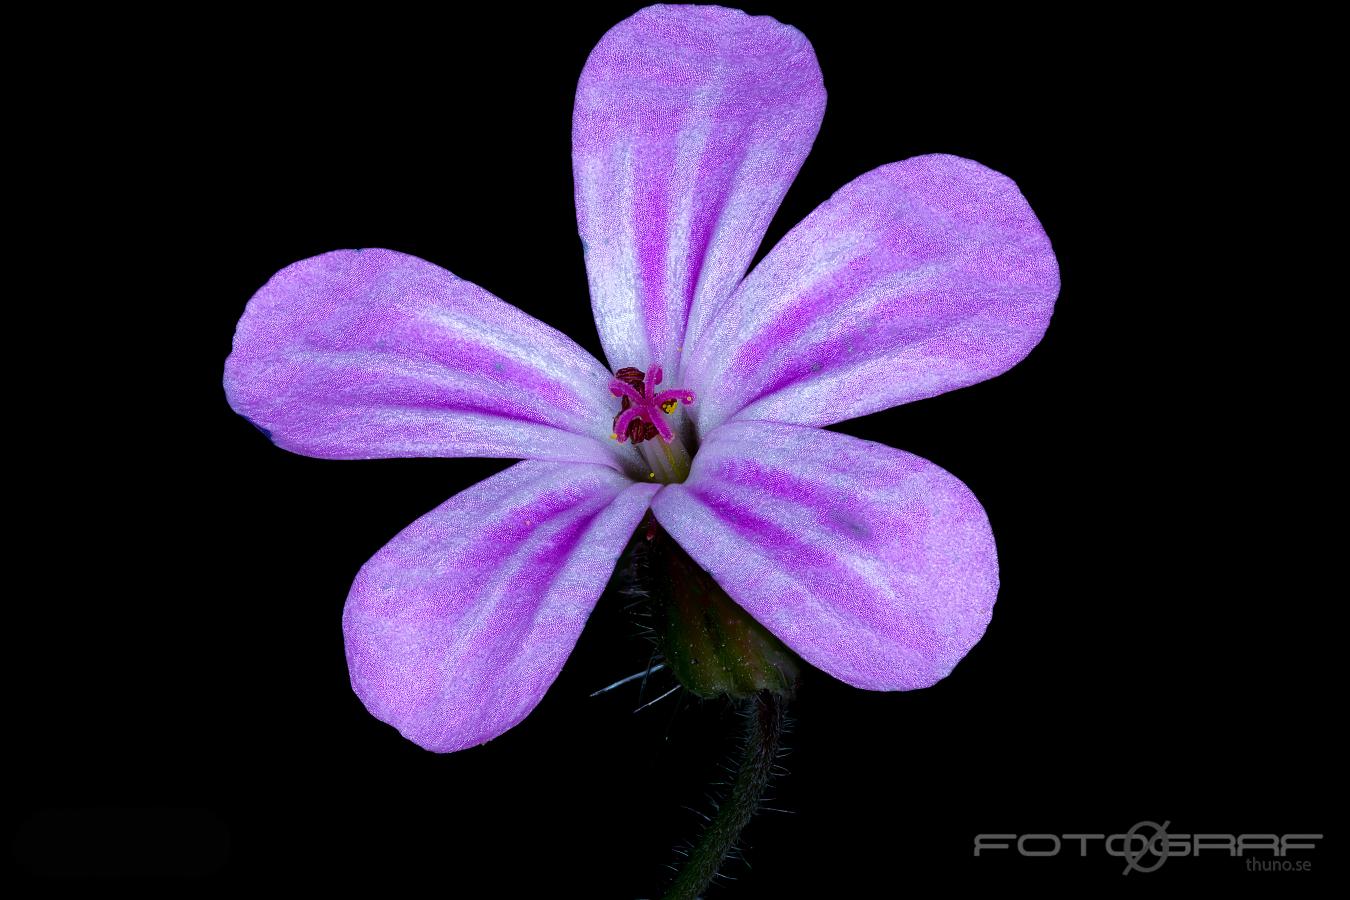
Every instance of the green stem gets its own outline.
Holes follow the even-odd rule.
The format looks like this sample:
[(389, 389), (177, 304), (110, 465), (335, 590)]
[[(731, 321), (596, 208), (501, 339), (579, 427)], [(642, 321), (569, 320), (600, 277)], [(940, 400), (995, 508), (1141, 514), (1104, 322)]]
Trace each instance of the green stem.
[(778, 753), (784, 725), (784, 698), (762, 689), (747, 705), (747, 729), (738, 772), (729, 795), (700, 835), (686, 862), (665, 894), (663, 900), (696, 900), (712, 881), (743, 830), (757, 810), (770, 780)]

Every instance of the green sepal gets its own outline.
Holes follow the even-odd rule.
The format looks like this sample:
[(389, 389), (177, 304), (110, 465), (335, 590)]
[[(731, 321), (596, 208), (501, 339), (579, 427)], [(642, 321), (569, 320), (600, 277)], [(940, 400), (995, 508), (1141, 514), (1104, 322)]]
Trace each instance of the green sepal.
[(634, 546), (638, 584), (651, 598), (651, 626), (664, 663), (686, 689), (703, 699), (722, 696), (745, 699), (767, 690), (778, 696), (791, 697), (802, 667), (796, 655), (728, 596), (712, 576), (699, 565), (650, 518), (638, 530)]

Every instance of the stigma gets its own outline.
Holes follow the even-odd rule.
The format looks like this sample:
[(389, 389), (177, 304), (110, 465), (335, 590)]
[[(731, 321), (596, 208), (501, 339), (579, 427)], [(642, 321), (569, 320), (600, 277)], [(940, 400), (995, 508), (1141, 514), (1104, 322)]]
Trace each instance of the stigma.
[(655, 387), (662, 382), (663, 372), (660, 365), (652, 364), (646, 373), (636, 368), (626, 367), (617, 371), (609, 386), (611, 393), (622, 401), (620, 411), (614, 418), (612, 438), (622, 443), (630, 440), (635, 445), (658, 438), (667, 445), (675, 442), (675, 435), (666, 417), (674, 413), (680, 403), (687, 405), (694, 402), (694, 392), (682, 389), (673, 389), (657, 392)]

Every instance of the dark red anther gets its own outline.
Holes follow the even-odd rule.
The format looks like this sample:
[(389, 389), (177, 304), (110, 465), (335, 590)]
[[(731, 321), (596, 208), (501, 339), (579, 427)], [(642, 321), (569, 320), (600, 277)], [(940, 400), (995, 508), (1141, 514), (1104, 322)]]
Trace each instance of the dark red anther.
[(645, 396), (645, 372), (634, 367), (623, 367), (615, 373), (617, 379), (626, 383), (633, 387), (638, 393)]

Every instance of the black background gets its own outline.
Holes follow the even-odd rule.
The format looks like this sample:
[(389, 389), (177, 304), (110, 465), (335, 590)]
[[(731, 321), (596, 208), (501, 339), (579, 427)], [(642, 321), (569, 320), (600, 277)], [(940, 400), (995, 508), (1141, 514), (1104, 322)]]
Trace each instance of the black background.
[[(484, 747), (444, 756), (424, 752), (366, 713), (348, 685), (339, 617), (353, 575), (397, 531), (509, 460), (318, 461), (281, 452), (228, 408), (219, 381), (235, 323), (250, 295), (283, 265), (330, 249), (379, 245), (425, 257), (556, 326), (603, 360), (590, 312), (572, 197), (569, 124), (576, 81), (591, 46), (634, 7), (600, 3), (582, 10), (528, 13), (510, 5), (431, 21), (379, 16), (299, 24), (272, 20), (175, 23), (180, 39), (114, 58), (117, 88), (88, 85), (86, 138), (98, 147), (99, 208), (80, 241), (104, 261), (85, 324), (102, 333), (99, 381), (87, 382), (89, 434), (53, 497), (53, 539), (72, 553), (44, 576), (56, 603), (31, 602), (14, 656), (36, 660), (12, 705), (23, 736), (22, 807), (201, 807), (206, 814), (20, 814), (13, 833), (28, 874), (199, 872), (233, 885), (340, 880), (350, 884), (432, 882), (443, 896), (653, 896), (676, 843), (694, 834), (706, 787), (730, 752), (737, 721), (724, 704), (668, 699), (640, 713), (634, 685), (591, 699), (590, 692), (646, 666), (649, 651), (616, 596), (604, 597), (558, 681), (527, 721)], [(1002, 589), (989, 632), (949, 678), (927, 691), (886, 694), (857, 691), (812, 671), (801, 689), (777, 798), (746, 832), (749, 865), (731, 864), (722, 897), (907, 896), (922, 888), (1042, 884), (1083, 890), (1225, 882), (1283, 891), (1311, 885), (1335, 847), (1313, 853), (1314, 873), (1250, 874), (1233, 858), (1171, 859), (1159, 873), (1122, 875), (1116, 858), (972, 856), (977, 832), (1122, 833), (1141, 820), (1170, 821), (1173, 832), (1324, 832), (1332, 711), (1303, 586), (1285, 570), (1287, 526), (1246, 506), (1280, 489), (1281, 477), (1258, 452), (1212, 440), (1236, 400), (1217, 311), (1239, 301), (1206, 286), (1221, 255), (1202, 216), (1220, 152), (1200, 144), (1240, 89), (1240, 75), (1197, 62), (1198, 35), (1147, 22), (1115, 22), (1110, 34), (1070, 22), (929, 21), (867, 7), (754, 5), (806, 32), (821, 62), (830, 101), (817, 143), (769, 231), (765, 248), (845, 182), (883, 163), (933, 151), (966, 155), (1015, 178), (1056, 246), (1064, 285), (1047, 337), (1021, 365), (993, 381), (835, 426), (930, 458), (962, 479), (984, 503), (999, 543)]]

